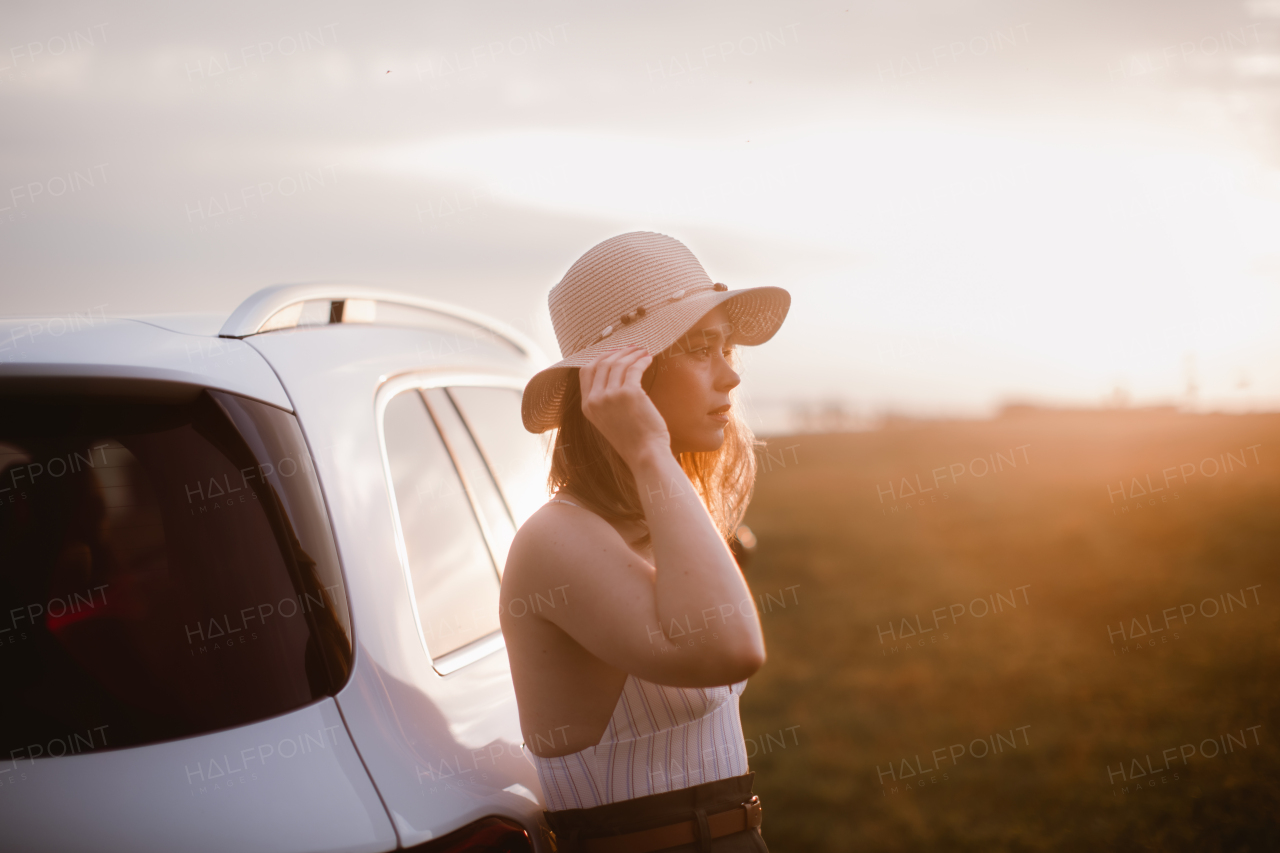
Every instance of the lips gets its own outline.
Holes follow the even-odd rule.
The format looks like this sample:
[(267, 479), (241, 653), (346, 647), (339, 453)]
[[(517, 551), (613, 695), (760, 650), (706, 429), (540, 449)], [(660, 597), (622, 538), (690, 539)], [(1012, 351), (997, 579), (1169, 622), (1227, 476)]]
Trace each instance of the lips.
[(715, 415), (727, 415), (727, 414), (731, 408), (731, 404), (727, 404), (720, 407), (710, 410), (708, 414)]

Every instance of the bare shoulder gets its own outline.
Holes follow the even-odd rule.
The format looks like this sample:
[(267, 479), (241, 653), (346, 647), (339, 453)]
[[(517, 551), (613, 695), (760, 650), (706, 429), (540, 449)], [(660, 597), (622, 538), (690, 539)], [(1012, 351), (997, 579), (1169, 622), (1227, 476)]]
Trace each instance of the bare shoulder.
[(568, 575), (575, 575), (594, 564), (635, 556), (612, 525), (593, 512), (574, 505), (549, 502), (533, 514), (518, 530), (511, 546), (504, 574), (504, 586), (509, 578), (514, 585), (543, 585), (547, 581)]
[[(590, 612), (607, 611), (620, 593), (651, 590), (656, 570), (650, 563), (630, 549), (614, 526), (593, 512), (577, 506), (561, 503), (548, 503), (532, 515), (518, 531), (510, 549), (502, 581), (503, 599), (558, 588), (560, 597), (570, 597), (584, 607), (570, 608), (580, 619)], [(543, 615), (566, 628), (565, 619), (577, 621), (565, 611)]]

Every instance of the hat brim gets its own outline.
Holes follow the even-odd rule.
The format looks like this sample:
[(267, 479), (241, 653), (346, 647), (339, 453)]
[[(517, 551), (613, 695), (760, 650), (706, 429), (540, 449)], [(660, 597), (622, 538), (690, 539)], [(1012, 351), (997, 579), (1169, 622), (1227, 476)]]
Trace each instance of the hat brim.
[(572, 370), (586, 365), (603, 352), (633, 344), (642, 346), (655, 355), (668, 349), (700, 319), (717, 306), (724, 304), (732, 326), (731, 337), (735, 344), (747, 346), (759, 345), (771, 339), (786, 318), (790, 305), (790, 293), (781, 287), (764, 286), (739, 290), (701, 292), (657, 310), (630, 324), (617, 326), (609, 336), (567, 357), (534, 375), (524, 389), (522, 401), (522, 418), (525, 428), (532, 433), (541, 433), (559, 426), (562, 404)]

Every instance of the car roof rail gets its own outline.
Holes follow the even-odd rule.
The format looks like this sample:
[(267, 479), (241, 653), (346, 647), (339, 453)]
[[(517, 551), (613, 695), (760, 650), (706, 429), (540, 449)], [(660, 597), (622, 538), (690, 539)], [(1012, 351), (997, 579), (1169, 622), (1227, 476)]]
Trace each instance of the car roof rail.
[(219, 332), (219, 338), (242, 338), (274, 330), (339, 323), (379, 323), (394, 318), (395, 324), (430, 327), (432, 316), (460, 320), (495, 335), (541, 364), (549, 363), (540, 347), (528, 337), (505, 323), (456, 305), (394, 291), (337, 282), (316, 282), (273, 285), (257, 291), (242, 302), (230, 315)]

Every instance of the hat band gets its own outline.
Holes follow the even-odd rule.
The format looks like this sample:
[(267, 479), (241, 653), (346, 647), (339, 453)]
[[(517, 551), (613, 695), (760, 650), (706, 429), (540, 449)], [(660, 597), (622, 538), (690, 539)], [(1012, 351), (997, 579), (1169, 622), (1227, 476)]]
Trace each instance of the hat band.
[(718, 292), (727, 291), (729, 287), (722, 283), (715, 283), (711, 285), (694, 287), (677, 290), (665, 298), (647, 306), (641, 305), (632, 310), (621, 315), (617, 324), (611, 324), (604, 327), (594, 340), (579, 349), (585, 349), (599, 343), (611, 335), (621, 325), (628, 325), (646, 316), (649, 312), (681, 300), (696, 293), (710, 290)]

